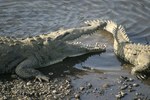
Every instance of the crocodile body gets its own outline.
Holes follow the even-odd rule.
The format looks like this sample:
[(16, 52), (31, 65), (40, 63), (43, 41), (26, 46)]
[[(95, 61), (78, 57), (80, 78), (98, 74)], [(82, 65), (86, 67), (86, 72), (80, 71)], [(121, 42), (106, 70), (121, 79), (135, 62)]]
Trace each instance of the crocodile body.
[(90, 26), (91, 24), (91, 26), (95, 24), (103, 23), (107, 23), (106, 27), (103, 27), (102, 29), (107, 31), (113, 34), (114, 40), (114, 51), (116, 55), (125, 61), (135, 65), (136, 66), (132, 69), (131, 73), (135, 76), (140, 79), (144, 79), (148, 76), (145, 75), (146, 72), (150, 70), (150, 46), (148, 45), (141, 45), (140, 43), (136, 44), (129, 40), (129, 39), (126, 33), (124, 28), (120, 25), (121, 26), (117, 26), (117, 24), (111, 21), (107, 20), (95, 20), (91, 21), (88, 21), (84, 23)]
[(7, 37), (0, 37), (0, 72), (1, 74), (5, 73), (9, 73), (13, 71), (14, 70), (19, 77), (26, 78), (35, 77), (39, 79), (40, 81), (43, 80), (48, 81), (50, 78), (44, 75), (39, 71), (33, 68), (38, 68), (43, 67), (54, 64), (55, 63), (60, 62), (67, 57), (71, 57), (80, 55), (92, 52), (103, 51), (105, 51), (105, 46), (100, 46), (97, 44), (93, 46), (85, 45), (81, 43), (71, 43), (68, 41), (76, 39), (82, 36), (83, 35), (88, 35), (92, 34), (100, 28), (105, 26), (107, 24), (103, 24), (96, 25), (85, 27), (68, 29), (66, 30), (62, 30), (54, 32), (52, 32), (49, 34), (42, 34), (39, 36), (35, 36), (31, 38), (29, 37), (25, 39), (11, 37), (5, 36)]

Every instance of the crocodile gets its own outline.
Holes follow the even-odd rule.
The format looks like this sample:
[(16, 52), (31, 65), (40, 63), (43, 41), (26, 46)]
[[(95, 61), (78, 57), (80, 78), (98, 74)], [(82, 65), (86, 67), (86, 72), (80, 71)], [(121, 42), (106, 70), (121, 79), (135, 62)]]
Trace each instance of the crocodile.
[(107, 24), (106, 26), (101, 28), (101, 29), (109, 32), (113, 35), (114, 39), (114, 52), (117, 56), (125, 61), (134, 65), (136, 66), (132, 68), (131, 73), (133, 75), (139, 79), (146, 79), (147, 77), (146, 72), (147, 74), (149, 70), (150, 72), (150, 45), (143, 45), (139, 43), (137, 44), (129, 40), (129, 39), (125, 31), (125, 28), (120, 25), (118, 26), (115, 22), (107, 20), (92, 20), (88, 21), (85, 21), (85, 24), (88, 24), (86, 25), (91, 26), (105, 23)]
[(43, 74), (35, 68), (39, 68), (54, 64), (60, 62), (64, 59), (68, 57), (72, 57), (82, 55), (87, 53), (96, 52), (102, 52), (106, 50), (106, 46), (104, 45), (98, 45), (98, 42), (94, 45), (86, 45), (82, 43), (79, 42), (75, 43), (69, 42), (76, 39), (82, 36), (83, 35), (90, 35), (94, 33), (100, 28), (104, 27), (107, 24), (105, 23), (102, 24), (84, 27), (67, 29), (65, 30), (60, 30), (46, 34), (42, 34), (38, 36), (28, 37), (25, 39), (6, 36), (4, 37), (0, 36), (0, 74), (7, 73), (15, 72), (19, 77), (24, 78), (29, 78), (33, 77), (39, 80), (40, 81), (44, 80), (45, 81), (49, 81), (49, 77)]

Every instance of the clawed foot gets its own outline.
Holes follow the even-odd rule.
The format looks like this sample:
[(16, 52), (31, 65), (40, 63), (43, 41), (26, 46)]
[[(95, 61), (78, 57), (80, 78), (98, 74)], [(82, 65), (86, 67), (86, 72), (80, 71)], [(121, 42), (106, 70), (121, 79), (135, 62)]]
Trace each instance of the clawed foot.
[(49, 80), (50, 78), (46, 76), (41, 74), (42, 75), (38, 75), (35, 77), (35, 81), (37, 78), (41, 83), (43, 79), (44, 81), (49, 82)]
[(147, 79), (147, 75), (144, 74), (146, 73), (138, 70), (139, 67), (134, 67), (131, 72), (131, 74), (135, 76), (136, 78), (140, 80), (144, 80)]
[(144, 74), (135, 73), (137, 74), (135, 75), (137, 79), (142, 80), (148, 79), (146, 78), (148, 77)]
[(137, 79), (141, 80), (143, 80), (147, 79), (147, 76), (145, 74), (136, 72), (135, 73), (132, 69), (131, 74), (134, 75)]

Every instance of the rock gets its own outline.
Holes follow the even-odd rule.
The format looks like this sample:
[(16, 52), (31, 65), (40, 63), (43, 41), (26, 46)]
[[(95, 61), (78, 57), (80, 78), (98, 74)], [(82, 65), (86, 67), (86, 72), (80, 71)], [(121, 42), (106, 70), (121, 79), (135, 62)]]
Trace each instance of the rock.
[(130, 89), (129, 92), (132, 92), (136, 90)]
[(133, 82), (133, 79), (131, 78), (128, 79), (130, 80), (128, 81)]
[(108, 84), (104, 84), (103, 87), (105, 88), (109, 88), (111, 86)]
[(55, 90), (51, 91), (55, 94), (58, 92)]
[(128, 85), (128, 89), (131, 89), (133, 87), (129, 86)]
[(104, 93), (104, 92), (103, 88), (102, 90), (99, 90), (98, 92), (100, 95)]
[(90, 83), (88, 83), (87, 87), (90, 88), (92, 87), (92, 84)]
[(58, 97), (56, 96), (54, 96), (54, 99), (58, 99)]
[(10, 76), (12, 77), (10, 78), (14, 78), (14, 79), (18, 78), (18, 76), (14, 74)]
[(83, 91), (84, 89), (84, 87), (82, 86), (80, 86), (80, 91)]
[(7, 100), (8, 98), (5, 96), (3, 96), (3, 100)]
[(75, 98), (80, 98), (80, 95), (79, 94), (75, 94)]
[(119, 95), (115, 95), (115, 97), (120, 98), (122, 97), (121, 94), (117, 94)]
[(28, 86), (32, 86), (34, 84), (32, 83), (29, 81), (29, 83), (28, 81), (26, 85)]
[(134, 87), (138, 87), (140, 85), (136, 83), (133, 84)]
[(72, 85), (68, 84), (65, 89), (68, 89), (72, 87), (70, 86)]
[(66, 80), (66, 83), (70, 83), (72, 81), (70, 80)]
[(125, 96), (126, 95), (128, 94), (126, 93), (125, 93), (121, 91), (121, 92), (118, 93), (118, 95), (114, 95), (118, 98), (121, 98)]
[(120, 80), (117, 82), (120, 84), (123, 82)]
[(124, 80), (128, 78), (129, 77), (121, 76), (120, 75), (120, 79), (124, 79)]
[(128, 94), (125, 92), (123, 92), (121, 91), (122, 98), (123, 97)]
[(128, 86), (126, 84), (125, 86), (121, 86), (120, 88), (121, 90), (125, 90)]
[(88, 94), (90, 92), (88, 91), (85, 93)]

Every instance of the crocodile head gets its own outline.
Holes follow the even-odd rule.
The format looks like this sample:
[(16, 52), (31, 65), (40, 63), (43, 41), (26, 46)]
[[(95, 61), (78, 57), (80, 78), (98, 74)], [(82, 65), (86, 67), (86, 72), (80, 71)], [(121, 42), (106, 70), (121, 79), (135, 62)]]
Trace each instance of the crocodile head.
[[(65, 30), (61, 30), (53, 32), (49, 33), (51, 34), (44, 35), (40, 35), (41, 39), (48, 38), (49, 42), (47, 43), (51, 44), (50, 46), (51, 48), (53, 44), (53, 49), (55, 49), (55, 51), (61, 53), (59, 54), (64, 56), (62, 57), (70, 57), (82, 55), (88, 53), (94, 52), (98, 52), (105, 51), (106, 48), (105, 45), (101, 46), (97, 43), (94, 45), (87, 45), (83, 44), (80, 42), (72, 43), (68, 41), (72, 41), (77, 39), (84, 35), (90, 35), (96, 32), (97, 30), (106, 26), (106, 23), (101, 23), (97, 24), (90, 26), (78, 28), (74, 28)], [(46, 43), (45, 41), (44, 45)]]
[[(101, 52), (106, 50), (106, 46), (104, 45), (98, 45), (98, 43), (95, 43), (95, 45), (86, 45), (80, 42), (75, 42), (77, 43), (68, 42), (71, 41), (75, 40), (77, 39), (83, 35), (90, 35), (95, 33), (96, 30), (97, 32), (97, 30), (102, 28), (106, 26), (106, 23), (98, 23), (100, 24), (96, 24), (91, 26), (86, 27), (76, 28), (65, 30), (58, 31), (57, 34), (55, 32), (55, 37), (54, 41), (60, 41), (57, 43), (60, 43), (58, 47), (57, 45), (58, 49), (60, 49), (63, 53), (64, 54), (66, 55), (64, 56), (70, 57), (82, 55), (87, 53), (96, 52)], [(53, 35), (52, 33), (51, 35)]]

